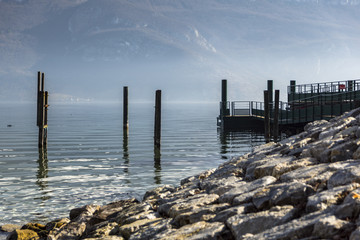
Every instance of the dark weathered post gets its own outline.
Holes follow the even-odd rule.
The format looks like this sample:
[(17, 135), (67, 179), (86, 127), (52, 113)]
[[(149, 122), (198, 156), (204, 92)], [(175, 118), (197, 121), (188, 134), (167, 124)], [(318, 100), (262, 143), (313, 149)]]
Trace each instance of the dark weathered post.
[(268, 80), (267, 83), (267, 87), (269, 102), (270, 107), (272, 106), (273, 102), (273, 80)]
[(274, 141), (277, 142), (279, 133), (279, 90), (275, 90), (275, 103), (274, 114), (273, 129), (273, 133)]
[(129, 87), (125, 86), (123, 88), (123, 133), (128, 132), (129, 123), (128, 116), (128, 88)]
[(38, 75), (38, 79), (37, 77), (38, 82), (37, 89), (37, 126), (40, 126), (40, 106), (41, 108), (40, 103), (40, 99), (41, 95), (40, 94), (42, 90), (41, 87), (41, 73), (39, 70)]
[(154, 135), (154, 147), (160, 149), (161, 141), (161, 90), (157, 90), (156, 92), (155, 105), (155, 118)]
[(222, 81), (222, 87), (221, 104), (221, 111), (220, 113), (221, 117), (226, 116), (224, 115), (229, 115), (227, 109), (227, 81), (228, 80), (224, 79)]
[(44, 102), (44, 95), (45, 95), (43, 91), (40, 92), (40, 97), (39, 102), (40, 106), (41, 106), (39, 110), (40, 117), (39, 124), (39, 129), (38, 142), (38, 146), (39, 148), (43, 148), (44, 144), (44, 108), (43, 110)]
[(44, 134), (43, 132), (44, 137), (43, 141), (43, 145), (46, 149), (47, 145), (47, 140), (48, 124), (48, 91), (45, 91), (44, 96), (44, 124), (43, 128)]
[(296, 100), (294, 99), (296, 90), (296, 81), (294, 80), (290, 80), (290, 91), (288, 99), (288, 103), (289, 102)]
[(269, 100), (268, 91), (266, 90), (264, 90), (264, 125), (264, 130), (265, 140), (266, 142), (270, 142), (270, 113)]
[[(48, 99), (48, 92), (43, 90), (46, 88), (44, 87), (45, 77), (44, 73), (42, 73), (38, 72), (38, 88), (37, 109), (37, 125), (39, 129), (38, 138), (38, 147), (41, 148), (46, 148), (47, 144), (47, 119)], [(40, 78), (41, 75), (41, 80)]]

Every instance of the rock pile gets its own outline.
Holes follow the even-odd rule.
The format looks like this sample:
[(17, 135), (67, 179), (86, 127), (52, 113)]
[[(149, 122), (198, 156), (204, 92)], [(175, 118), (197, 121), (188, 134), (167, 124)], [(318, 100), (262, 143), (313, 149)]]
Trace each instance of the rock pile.
[(59, 219), (45, 225), (37, 224), (28, 224), (10, 234), (8, 239), (153, 239), (304, 239), (360, 239), (360, 109), (356, 109), (329, 121), (317, 121), (307, 125), (304, 132), (286, 139), (278, 143), (270, 143), (255, 148), (253, 152), (231, 160), (214, 169), (182, 180), (180, 187), (162, 186), (147, 192), (141, 202), (134, 199), (123, 200), (103, 206), (90, 205), (71, 210), (69, 219)]

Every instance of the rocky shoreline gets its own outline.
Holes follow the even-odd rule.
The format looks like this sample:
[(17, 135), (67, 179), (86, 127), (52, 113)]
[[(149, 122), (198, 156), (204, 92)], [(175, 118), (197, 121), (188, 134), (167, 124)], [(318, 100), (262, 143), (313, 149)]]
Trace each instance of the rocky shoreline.
[[(257, 147), (250, 153), (226, 162), (219, 167), (182, 180), (180, 186), (176, 187), (165, 185), (147, 192), (141, 202), (135, 199), (122, 200), (102, 206), (90, 205), (71, 210), (68, 218), (55, 220), (46, 224), (29, 223), (11, 232), (7, 239), (105, 239), (250, 239), (360, 239), (360, 109), (356, 109), (329, 121), (316, 121), (307, 125), (303, 132), (277, 143), (270, 143)], [(8, 226), (2, 226), (3, 230)]]

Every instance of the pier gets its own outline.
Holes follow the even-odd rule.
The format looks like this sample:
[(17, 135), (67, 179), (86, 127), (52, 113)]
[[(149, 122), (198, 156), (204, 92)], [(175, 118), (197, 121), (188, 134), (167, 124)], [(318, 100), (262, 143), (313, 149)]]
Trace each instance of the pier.
[(360, 107), (360, 79), (352, 80), (296, 85), (296, 80), (291, 80), (290, 84), (287, 88), (287, 102), (282, 101), (278, 101), (278, 106), (273, 100), (273, 81), (269, 79), (267, 85), (268, 99), (264, 98), (264, 102), (254, 101), (227, 101), (227, 80), (222, 80), (222, 98), (220, 104), (220, 113), (217, 120), (218, 127), (224, 132), (249, 130), (266, 131), (265, 117), (266, 115), (266, 104), (268, 104), (270, 123), (274, 127), (274, 122), (277, 123), (280, 131), (300, 131), (308, 123), (317, 120), (328, 120), (352, 109)]

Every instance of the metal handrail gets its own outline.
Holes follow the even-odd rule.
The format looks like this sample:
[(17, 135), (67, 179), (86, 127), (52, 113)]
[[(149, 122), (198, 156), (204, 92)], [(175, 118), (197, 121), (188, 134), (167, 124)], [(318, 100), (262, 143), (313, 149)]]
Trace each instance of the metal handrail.
[(288, 92), (289, 94), (293, 93), (295, 94), (300, 93), (314, 93), (331, 92), (352, 91), (360, 90), (360, 79), (355, 79), (353, 80), (349, 80), (337, 81), (322, 83), (305, 84), (292, 86), (288, 86)]

